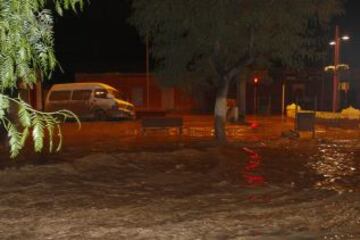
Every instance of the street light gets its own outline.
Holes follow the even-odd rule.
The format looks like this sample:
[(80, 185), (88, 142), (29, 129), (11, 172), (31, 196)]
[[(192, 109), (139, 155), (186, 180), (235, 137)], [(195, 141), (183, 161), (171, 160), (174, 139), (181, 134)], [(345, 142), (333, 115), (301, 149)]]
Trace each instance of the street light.
[(335, 113), (338, 109), (339, 93), (338, 95), (339, 88), (338, 90), (339, 80), (339, 73), (338, 75), (340, 65), (343, 65), (338, 63), (340, 63), (340, 46), (341, 40), (345, 41), (350, 39), (349, 35), (344, 35), (340, 37), (339, 31), (339, 27), (340, 26), (336, 25), (335, 30), (335, 39), (329, 43), (330, 45), (334, 46), (334, 57), (333, 76), (333, 102), (332, 109)]
[(345, 41), (350, 39), (351, 38), (347, 35), (345, 35), (341, 37), (342, 40), (346, 40)]
[(259, 83), (259, 79), (258, 77), (254, 77), (253, 80), (254, 87), (253, 89), (254, 91), (253, 96), (254, 100), (253, 98), (254, 110), (254, 115), (256, 115), (257, 111), (257, 86)]

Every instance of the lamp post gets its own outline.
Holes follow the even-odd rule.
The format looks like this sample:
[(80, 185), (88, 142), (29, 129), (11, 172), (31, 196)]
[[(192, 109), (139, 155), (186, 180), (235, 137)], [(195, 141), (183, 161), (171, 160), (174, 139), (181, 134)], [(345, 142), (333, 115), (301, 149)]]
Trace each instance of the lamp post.
[(332, 105), (332, 111), (335, 112), (338, 110), (339, 104), (339, 73), (340, 53), (340, 46), (341, 40), (345, 41), (350, 39), (349, 36), (345, 35), (341, 37), (340, 38), (339, 27), (340, 26), (336, 25), (335, 30), (335, 40), (331, 42), (330, 41), (330, 45), (334, 46), (334, 58), (333, 79), (333, 84)]
[(285, 79), (282, 84), (282, 94), (281, 107), (282, 111), (281, 109), (282, 119), (284, 119), (285, 113), (285, 92), (286, 88), (285, 83)]
[(254, 77), (253, 79), (254, 87), (253, 99), (254, 109), (254, 115), (258, 114), (257, 113), (257, 86), (259, 82), (259, 78), (258, 77)]

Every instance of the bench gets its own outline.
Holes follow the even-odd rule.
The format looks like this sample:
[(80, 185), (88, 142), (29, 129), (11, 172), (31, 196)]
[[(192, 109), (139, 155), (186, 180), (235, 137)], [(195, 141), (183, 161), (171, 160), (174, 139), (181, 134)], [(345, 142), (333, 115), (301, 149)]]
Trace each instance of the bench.
[(141, 120), (142, 133), (144, 136), (145, 131), (150, 129), (151, 130), (159, 130), (173, 128), (177, 128), (180, 135), (182, 134), (183, 123), (183, 119), (180, 117), (146, 117)]
[(136, 112), (136, 116), (140, 119), (144, 118), (157, 117), (165, 117), (166, 113), (167, 112), (163, 110), (153, 109), (137, 109)]

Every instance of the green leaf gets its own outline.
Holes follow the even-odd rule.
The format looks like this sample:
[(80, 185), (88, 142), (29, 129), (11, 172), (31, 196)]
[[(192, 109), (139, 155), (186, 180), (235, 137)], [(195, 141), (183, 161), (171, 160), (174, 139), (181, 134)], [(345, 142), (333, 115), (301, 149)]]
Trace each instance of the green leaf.
[(63, 141), (63, 137), (61, 129), (59, 125), (57, 126), (59, 141), (56, 151), (57, 152), (59, 152), (61, 150)]
[(26, 107), (26, 105), (22, 104), (19, 105), (18, 115), (20, 122), (23, 127), (27, 128), (31, 127), (31, 115), (28, 111)]
[(9, 107), (9, 101), (5, 96), (5, 95), (0, 94), (0, 109), (8, 109)]
[(15, 158), (23, 147), (23, 141), (22, 143), (21, 133), (16, 129), (15, 125), (10, 122), (9, 122), (7, 127), (8, 131), (9, 142), (10, 147), (10, 151), (11, 155), (10, 156), (11, 158)]
[(30, 133), (29, 128), (25, 128), (22, 133), (21, 140), (22, 147), (23, 146), (25, 146), (26, 140), (28, 138), (29, 134)]
[(55, 8), (58, 14), (61, 16), (63, 15), (63, 10), (58, 0), (57, 2), (56, 0), (55, 4)]
[(42, 148), (43, 150), (44, 140), (44, 130), (45, 126), (44, 125), (43, 120), (40, 115), (36, 114), (32, 116), (34, 117), (33, 118), (32, 122), (33, 128), (32, 133), (34, 144), (34, 148), (36, 152), (41, 152)]
[(46, 123), (46, 128), (48, 132), (49, 138), (49, 152), (52, 152), (53, 150), (53, 140), (54, 130), (54, 126), (57, 125), (54, 118), (50, 116), (46, 116), (45, 114), (44, 119)]

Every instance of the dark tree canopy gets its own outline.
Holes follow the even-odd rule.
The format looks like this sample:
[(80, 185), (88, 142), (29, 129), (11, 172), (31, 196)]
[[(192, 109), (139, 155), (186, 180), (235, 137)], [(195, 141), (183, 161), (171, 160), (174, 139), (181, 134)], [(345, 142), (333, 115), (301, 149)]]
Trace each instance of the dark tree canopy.
[(342, 2), (338, 0), (220, 0), (174, 0), (170, 1), (154, 0), (150, 2), (146, 0), (133, 0), (133, 7), (134, 13), (131, 21), (137, 28), (142, 36), (148, 36), (151, 42), (152, 55), (156, 61), (158, 73), (165, 75), (169, 81), (188, 73), (197, 74), (205, 79), (208, 75), (225, 76), (238, 73), (242, 67), (250, 65), (263, 65), (272, 61), (291, 66), (300, 66), (307, 59), (315, 59), (321, 57), (322, 53), (319, 49), (321, 41), (317, 33), (325, 28), (333, 16), (342, 13)]

